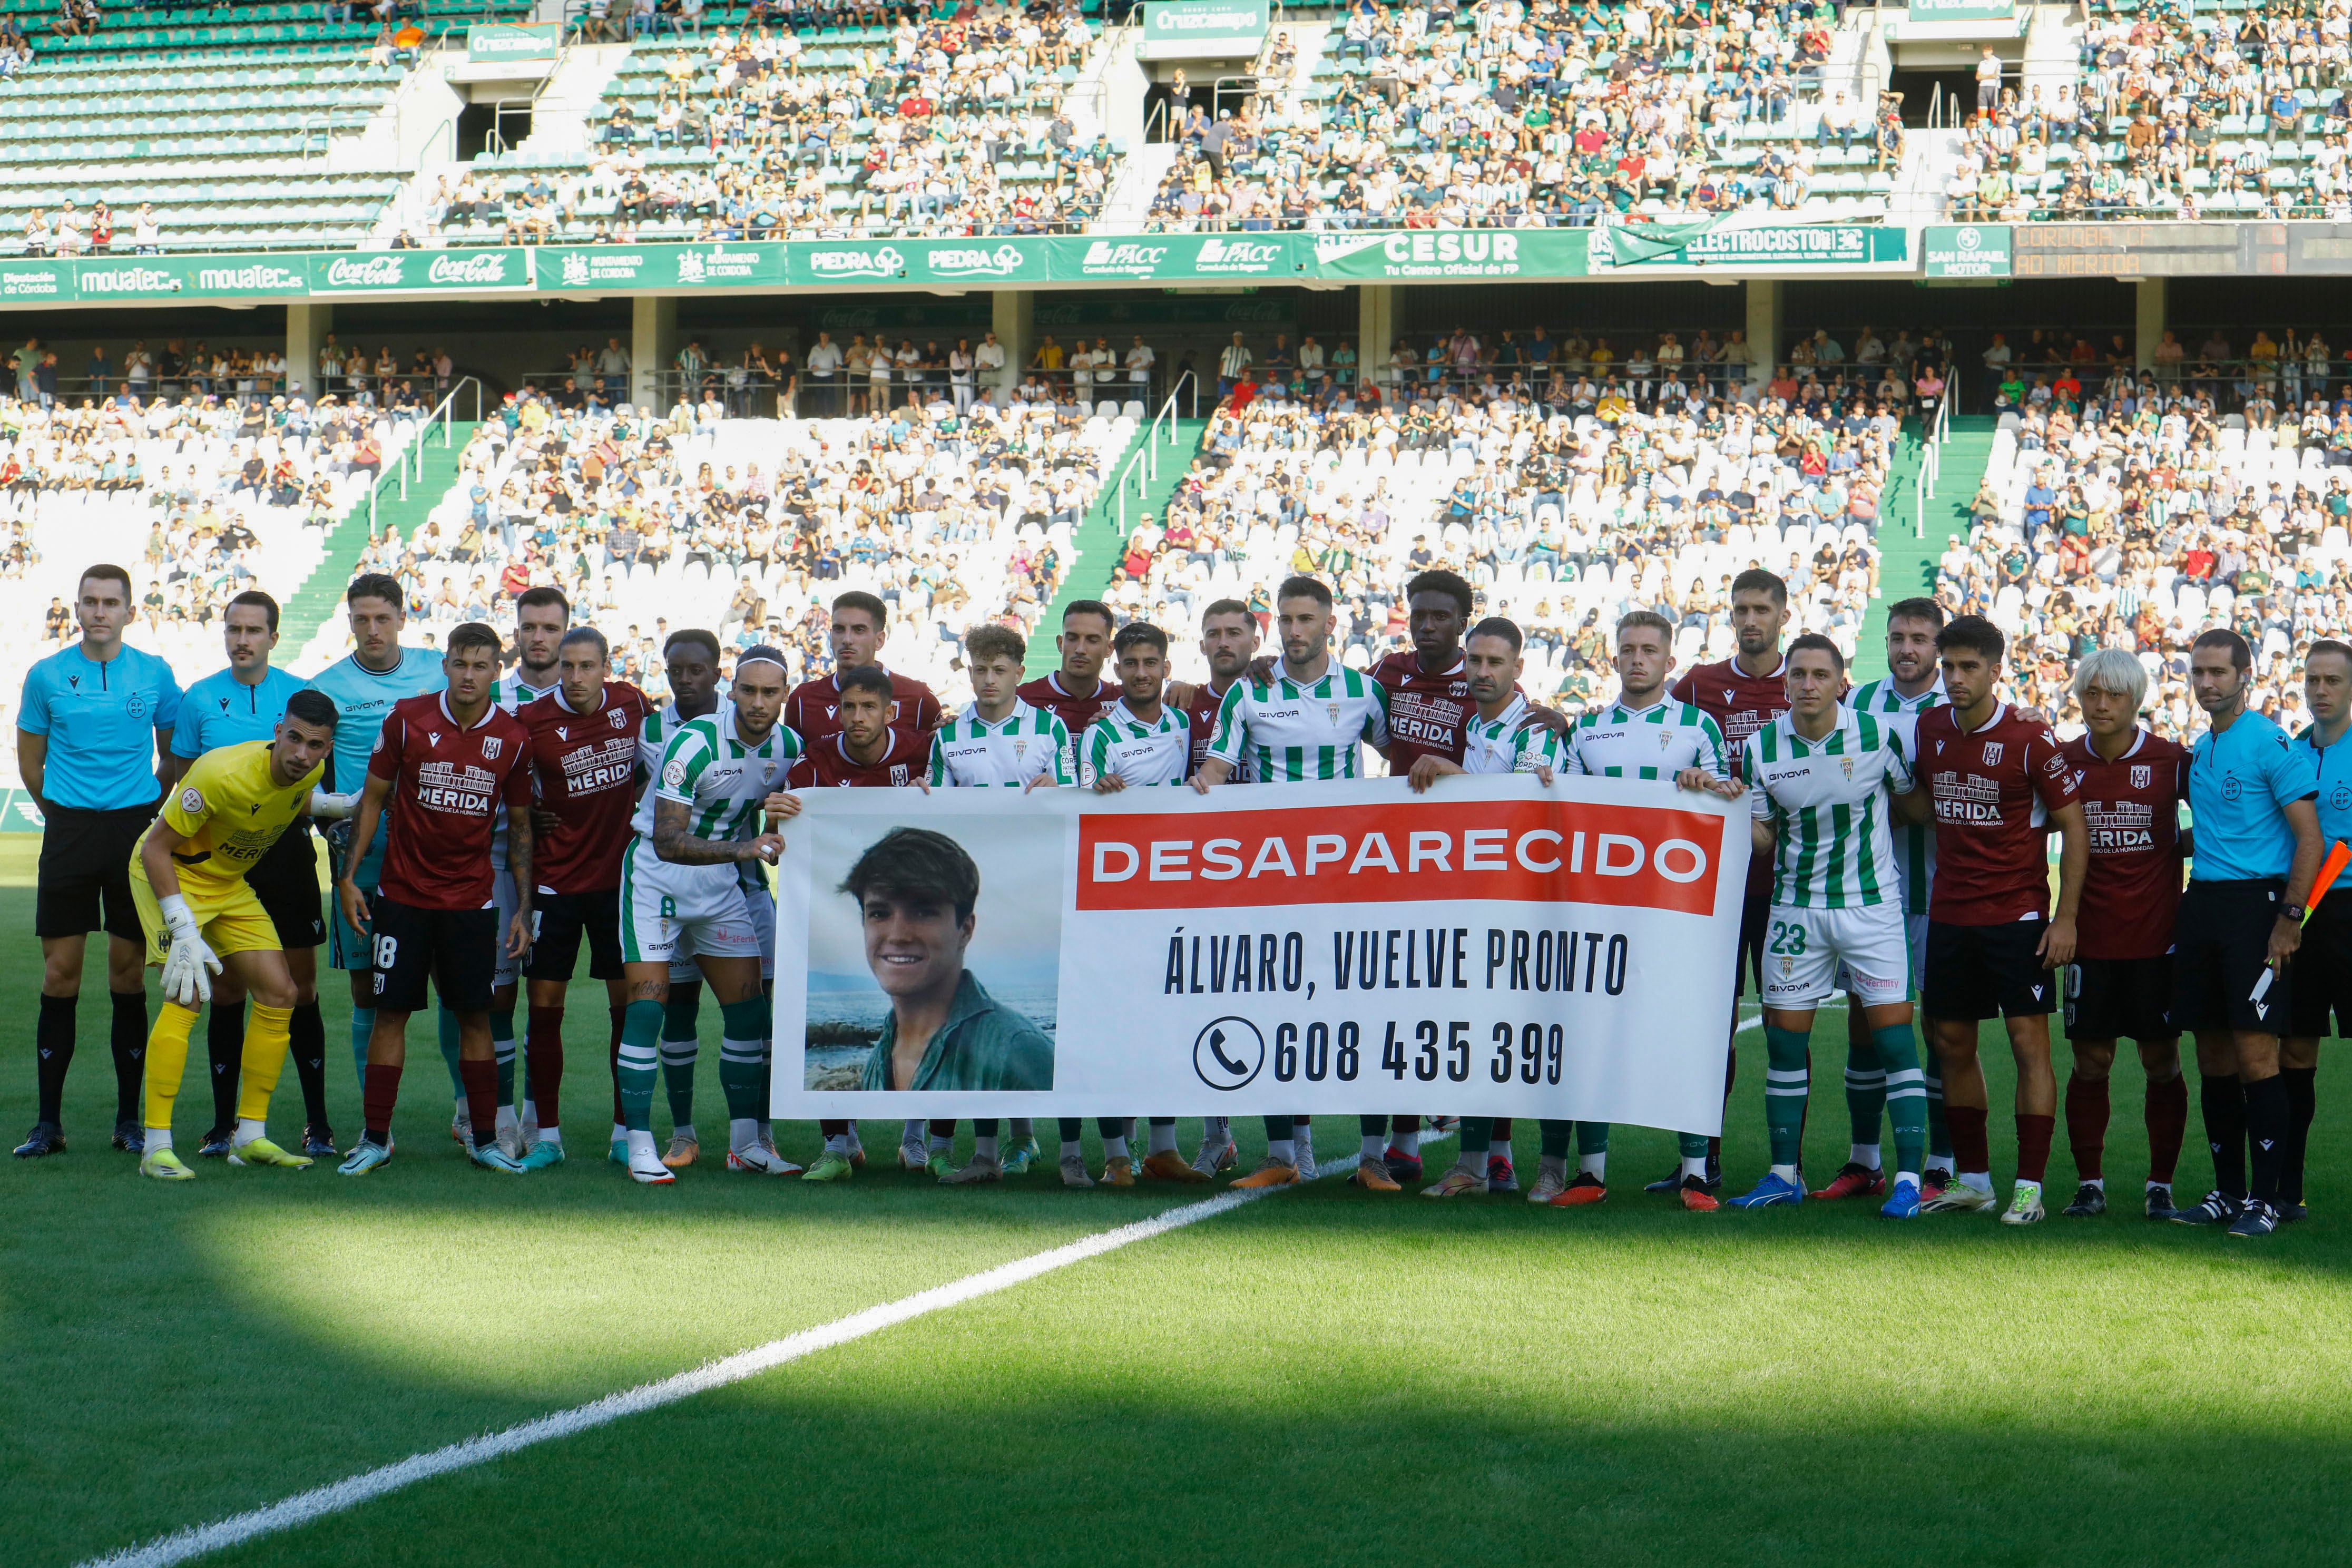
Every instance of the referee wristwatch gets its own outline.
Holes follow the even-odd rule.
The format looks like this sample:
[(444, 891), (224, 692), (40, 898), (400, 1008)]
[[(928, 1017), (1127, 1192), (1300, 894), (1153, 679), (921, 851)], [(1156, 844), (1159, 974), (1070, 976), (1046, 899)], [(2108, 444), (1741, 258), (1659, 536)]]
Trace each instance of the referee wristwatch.
[(2300, 923), (2305, 916), (2306, 910), (2305, 906), (2295, 904), (2282, 905), (2279, 914), (2279, 918)]

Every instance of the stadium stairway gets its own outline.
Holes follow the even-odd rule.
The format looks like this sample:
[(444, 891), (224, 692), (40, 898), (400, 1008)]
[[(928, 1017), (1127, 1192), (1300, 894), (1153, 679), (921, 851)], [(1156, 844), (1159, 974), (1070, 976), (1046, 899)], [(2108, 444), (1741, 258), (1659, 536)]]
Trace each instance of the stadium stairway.
[[(1059, 589), (1039, 622), (1038, 634), (1031, 639), (1024, 674), (1034, 679), (1059, 668), (1054, 639), (1066, 605), (1075, 600), (1102, 597), (1122, 554), (1117, 482), (1107, 488), (1072, 537), (1072, 558)], [(1209, 426), (1209, 419), (1174, 419), (1175, 442), (1162, 448), (1158, 479), (1148, 481), (1139, 500), (1130, 495), (1126, 511), (1130, 523), (1144, 513), (1160, 514), (1181, 484)], [(1151, 433), (1147, 422), (1118, 458), (1110, 471), (1115, 482)]]
[(1856, 647), (1854, 678), (1858, 683), (1885, 674), (1885, 637), (1888, 606), (1898, 600), (1933, 592), (1937, 563), (1951, 537), (1967, 531), (1969, 511), (1990, 453), (1997, 421), (1990, 416), (1955, 416), (1951, 421), (1949, 438), (1942, 449), (1937, 493), (1924, 504), (1924, 533), (1914, 533), (1921, 516), (1916, 505), (1924, 446), (1918, 441), (1906, 441), (1896, 453), (1878, 542), (1881, 549), (1880, 591), (1870, 605)]
[[(331, 527), (319, 564), (281, 609), (281, 647), (302, 650), (338, 611), (360, 555), (370, 539), (370, 512), (363, 500)], [(458, 477), (461, 458), (475, 425), (452, 421), (449, 447), (428, 438), (423, 449), (421, 479), (412, 479), (404, 499), (395, 478), (381, 486), (373, 513), (377, 525), (396, 528), (404, 539), (412, 535)]]

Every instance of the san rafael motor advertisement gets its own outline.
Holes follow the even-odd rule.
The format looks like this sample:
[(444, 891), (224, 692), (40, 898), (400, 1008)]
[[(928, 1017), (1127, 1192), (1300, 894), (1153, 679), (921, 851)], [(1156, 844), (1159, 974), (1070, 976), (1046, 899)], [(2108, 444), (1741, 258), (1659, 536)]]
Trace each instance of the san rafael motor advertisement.
[(772, 1113), (776, 1118), (956, 1116), (1424, 1112), (1575, 1118), (1717, 1131), (1739, 909), (1749, 850), (1745, 805), (1631, 780), (1451, 777), (1421, 796), (1400, 780), (1120, 792), (808, 791), (779, 861)]

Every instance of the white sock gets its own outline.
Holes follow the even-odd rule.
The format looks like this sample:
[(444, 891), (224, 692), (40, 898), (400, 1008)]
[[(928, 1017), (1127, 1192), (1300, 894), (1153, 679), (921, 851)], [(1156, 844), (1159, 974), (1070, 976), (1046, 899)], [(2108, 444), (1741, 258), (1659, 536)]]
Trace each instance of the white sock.
[(1421, 1135), (1419, 1131), (1402, 1133), (1395, 1139), (1395, 1145), (1401, 1153), (1418, 1156)]
[(1897, 1184), (1906, 1181), (1912, 1183), (1916, 1190), (1920, 1184), (1920, 1177), (1918, 1173), (1897, 1171), (1895, 1180)]
[(144, 1129), (144, 1150), (149, 1152), (170, 1151), (173, 1147), (172, 1133), (170, 1128)]
[(2020, 1178), (2014, 1182), (2013, 1188), (2020, 1191), (2030, 1190), (2039, 1193), (2042, 1185), (2042, 1182)]
[(772, 1120), (765, 1117), (757, 1118), (758, 1134), (758, 1142), (762, 1146), (772, 1150), (774, 1146)]
[(517, 1109), (520, 1123), (535, 1125), (539, 1120), (534, 1101), (525, 1100), (518, 1102)]
[(1203, 1145), (1221, 1144), (1229, 1144), (1233, 1142), (1230, 1119), (1226, 1117), (1204, 1118), (1203, 1126)]
[(1385, 1135), (1381, 1133), (1363, 1134), (1360, 1139), (1362, 1159), (1368, 1162), (1380, 1162), (1384, 1159), (1386, 1143)]
[(1499, 1158), (1507, 1162), (1512, 1162), (1513, 1156), (1511, 1141), (1507, 1140), (1490, 1144), (1489, 1152), (1491, 1158)]
[(1683, 1176), (1705, 1179), (1706, 1167), (1706, 1156), (1685, 1157), (1681, 1162)]
[(563, 1147), (560, 1128), (555, 1126), (541, 1126), (537, 1131), (537, 1141), (560, 1148)]
[(2157, 1181), (2149, 1178), (2145, 1184), (2146, 1189), (2152, 1190), (2159, 1188), (2169, 1189), (2172, 1184)]
[(827, 1137), (824, 1142), (826, 1151), (846, 1155), (851, 1152), (853, 1146), (851, 1136), (847, 1133)]
[(998, 1160), (998, 1155), (999, 1136), (975, 1134), (974, 1146), (974, 1159)]
[(1125, 1135), (1105, 1138), (1104, 1144), (1106, 1158), (1129, 1158), (1129, 1141)]
[(2104, 1194), (2105, 1185), (2103, 1177), (2093, 1177), (2084, 1179), (2082, 1184), (2095, 1188)]
[(641, 1160), (652, 1163), (659, 1163), (650, 1130), (629, 1130), (626, 1134), (631, 1163), (635, 1165)]
[(1591, 1175), (1598, 1181), (1605, 1181), (1606, 1152), (1580, 1155), (1579, 1163), (1580, 1173)]
[(928, 1134), (928, 1152), (935, 1154), (945, 1151), (951, 1147), (952, 1138), (937, 1134)]
[(1989, 1192), (1992, 1189), (1989, 1172), (1978, 1172), (1976, 1173), (1959, 1173), (1957, 1179), (1960, 1184), (1982, 1192)]
[(1297, 1165), (1297, 1142), (1295, 1138), (1290, 1140), (1269, 1140), (1267, 1146), (1267, 1156), (1280, 1163)]
[(1465, 1149), (1457, 1158), (1457, 1168), (1484, 1180), (1486, 1176), (1486, 1154), (1484, 1151), (1475, 1152)]
[(1160, 1124), (1150, 1124), (1147, 1128), (1149, 1154), (1170, 1153), (1175, 1152), (1177, 1147), (1175, 1124), (1171, 1121)]
[(1060, 1142), (1060, 1158), (1066, 1159), (1082, 1157), (1082, 1144), (1080, 1141), (1065, 1140)]
[(698, 1143), (698, 1139), (694, 1124), (690, 1122), (674, 1125), (673, 1136)]
[(266, 1123), (263, 1120), (238, 1118), (233, 1140), (234, 1146), (240, 1147), (266, 1136)]
[(758, 1141), (759, 1124), (755, 1118), (739, 1118), (730, 1120), (730, 1152), (740, 1152), (756, 1146)]
[(495, 1113), (495, 1127), (500, 1134), (509, 1131), (520, 1131), (520, 1121), (515, 1108), (511, 1105), (499, 1106)]
[(1882, 1164), (1881, 1146), (1875, 1143), (1868, 1144), (1854, 1143), (1850, 1145), (1850, 1163), (1875, 1170), (1880, 1169)]
[(613, 1126), (611, 1136), (612, 1142), (625, 1142), (629, 1131), (625, 1124), (616, 1122)]
[(1770, 1173), (1784, 1180), (1792, 1185), (1797, 1184), (1797, 1167), (1792, 1163), (1776, 1163), (1770, 1166)]
[(922, 1147), (926, 1144), (928, 1122), (922, 1120), (909, 1120), (905, 1122), (901, 1144)]
[(1538, 1155), (1538, 1174), (1550, 1174), (1565, 1180), (1566, 1160), (1564, 1155)]

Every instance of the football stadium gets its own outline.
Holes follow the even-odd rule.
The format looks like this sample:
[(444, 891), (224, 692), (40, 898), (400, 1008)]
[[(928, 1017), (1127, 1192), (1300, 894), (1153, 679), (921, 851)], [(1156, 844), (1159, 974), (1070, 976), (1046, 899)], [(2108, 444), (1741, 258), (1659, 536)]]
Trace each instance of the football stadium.
[(2319, 1067), (2352, 1010), (2352, 13), (2341, 0), (0, 0), (0, 800), (1, 1018), (0, 1520), (11, 1564), (1133, 1562), (1234, 1558), (2065, 1563), (2339, 1563), (2352, 1446), (2347, 1122)]

